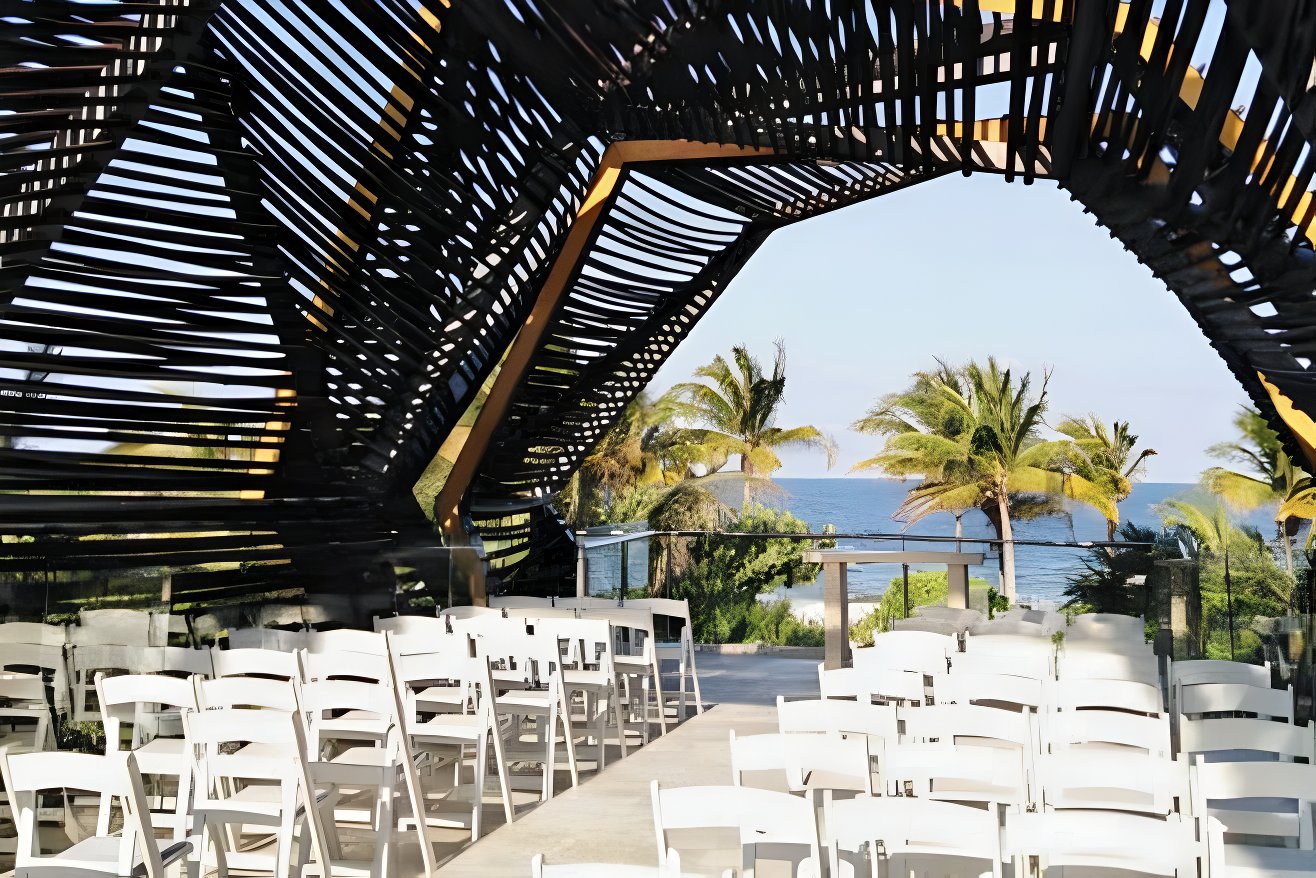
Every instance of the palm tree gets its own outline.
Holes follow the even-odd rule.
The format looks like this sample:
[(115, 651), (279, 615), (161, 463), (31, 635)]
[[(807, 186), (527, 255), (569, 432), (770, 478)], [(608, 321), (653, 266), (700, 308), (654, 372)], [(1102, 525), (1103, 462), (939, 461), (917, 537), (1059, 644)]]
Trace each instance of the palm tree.
[(855, 465), (854, 470), (879, 470), (896, 477), (922, 476), (922, 482), (909, 492), (896, 515), (912, 522), (935, 512), (982, 508), (988, 513), (1002, 543), (1002, 593), (1009, 599), (1015, 599), (1015, 562), (1012, 525), (1012, 504), (1021, 495), (1065, 496), (1093, 505), (1109, 517), (1112, 504), (1105, 492), (1083, 473), (1088, 461), (1070, 441), (1043, 441), (1038, 435), (1046, 405), (1048, 373), (1034, 399), (1030, 374), (1017, 379), (990, 357), (986, 369), (973, 362), (959, 371), (939, 362), (936, 372), (916, 373), (914, 386), (904, 394), (888, 397), (853, 427), (859, 431), (887, 434), (887, 442), (878, 454)]
[[(1203, 485), (1227, 504), (1244, 512), (1272, 503), (1280, 504), (1275, 517), (1278, 538), (1285, 550), (1286, 570), (1293, 573), (1292, 538), (1296, 534), (1299, 520), (1316, 518), (1316, 491), (1312, 490), (1310, 477), (1285, 451), (1276, 432), (1272, 430), (1259, 412), (1243, 406), (1233, 421), (1240, 434), (1237, 441), (1214, 444), (1207, 449), (1210, 455), (1242, 467), (1248, 472), (1241, 472), (1223, 467), (1212, 467), (1202, 474)], [(1313, 535), (1309, 532), (1307, 542), (1309, 546)]]
[(744, 479), (744, 503), (749, 503), (751, 480), (759, 476), (768, 478), (783, 465), (776, 451), (786, 447), (804, 447), (821, 449), (826, 453), (829, 468), (834, 465), (836, 452), (835, 442), (815, 426), (779, 427), (775, 424), (778, 410), (783, 402), (786, 382), (784, 343), (778, 340), (771, 374), (766, 374), (758, 360), (742, 344), (732, 348), (733, 367), (720, 355), (695, 371), (695, 377), (707, 380), (677, 384), (664, 397), (675, 416), (700, 426), (673, 432), (673, 439), (686, 450), (686, 459), (703, 464), (709, 474), (718, 472), (733, 455), (740, 455), (740, 471)]
[(661, 486), (666, 483), (662, 460), (652, 447), (652, 435), (661, 429), (667, 418), (666, 410), (641, 393), (627, 405), (615, 424), (584, 459), (566, 487), (567, 517), (574, 527), (586, 525), (595, 501), (601, 501), (604, 509), (609, 509), (628, 492), (647, 486)]
[(1146, 459), (1157, 454), (1154, 449), (1146, 448), (1134, 454), (1139, 437), (1130, 433), (1128, 422), (1113, 421), (1109, 428), (1095, 414), (1080, 418), (1066, 418), (1056, 428), (1058, 432), (1070, 437), (1092, 464), (1094, 481), (1105, 488), (1110, 497), (1115, 514), (1107, 519), (1107, 540), (1113, 542), (1119, 522), (1118, 507), (1131, 493), (1133, 480), (1142, 476)]

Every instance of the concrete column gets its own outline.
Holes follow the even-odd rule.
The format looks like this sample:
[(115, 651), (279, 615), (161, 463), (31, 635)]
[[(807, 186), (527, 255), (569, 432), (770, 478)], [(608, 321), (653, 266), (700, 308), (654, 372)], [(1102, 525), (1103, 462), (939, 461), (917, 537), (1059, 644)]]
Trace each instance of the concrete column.
[(1202, 602), (1199, 579), (1199, 570), (1197, 562), (1189, 559), (1168, 559), (1155, 561), (1155, 565), (1168, 582), (1167, 592), (1169, 603), (1168, 613), (1173, 644), (1173, 659), (1180, 660), (1200, 658)]
[(969, 605), (969, 573), (967, 565), (949, 564), (948, 569), (948, 590), (947, 607), (952, 608), (967, 609)]
[(825, 667), (829, 669), (848, 667), (850, 663), (848, 608), (847, 563), (843, 562), (823, 563), (824, 587)]
[(576, 572), (576, 598), (583, 598), (587, 596), (588, 574), (588, 560), (585, 545), (585, 532), (579, 530), (576, 534), (577, 555)]

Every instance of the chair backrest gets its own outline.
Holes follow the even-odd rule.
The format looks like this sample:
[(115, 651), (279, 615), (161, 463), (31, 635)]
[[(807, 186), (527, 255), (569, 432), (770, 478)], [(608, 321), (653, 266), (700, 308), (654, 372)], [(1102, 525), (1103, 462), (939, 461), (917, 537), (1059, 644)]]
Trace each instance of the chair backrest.
[[(102, 837), (110, 836), (111, 804), (117, 799), (124, 810), (124, 829), (117, 841), (116, 875), (143, 875), (147, 878), (164, 878), (165, 870), (158, 845), (143, 816), (149, 814), (142, 778), (135, 759), (131, 754), (114, 753), (102, 755), (57, 751), (12, 755), (0, 749), (0, 770), (15, 818), (17, 833), (15, 878), (34, 878), (39, 875), (76, 873), (54, 856), (43, 855), (38, 828), (38, 794), (49, 790), (94, 792), (100, 795), (95, 835)], [(141, 870), (134, 870), (136, 855), (140, 856)]]
[(1294, 702), (1292, 685), (1285, 689), (1274, 689), (1238, 683), (1206, 683), (1179, 687), (1176, 697), (1180, 712), (1190, 717), (1211, 713), (1247, 713), (1292, 722), (1294, 715)]
[(836, 732), (792, 733), (780, 736), (786, 759), (787, 785), (789, 790), (796, 792), (811, 788), (852, 791), (867, 795), (873, 795), (871, 755), (867, 736), (858, 734), (846, 737)]
[(628, 605), (626, 608), (605, 607), (582, 608), (577, 612), (580, 619), (605, 619), (613, 626), (614, 634), (620, 634), (623, 629), (629, 629), (629, 649), (631, 655), (642, 655), (650, 659), (653, 655), (655, 631), (653, 613), (645, 608), (633, 608)]
[(1088, 639), (1123, 640), (1143, 643), (1146, 639), (1144, 618), (1110, 613), (1088, 613), (1078, 615), (1073, 617), (1066, 632), (1066, 641), (1071, 638)]
[[(142, 647), (164, 644), (164, 640), (160, 639), (161, 625), (154, 620), (154, 614), (143, 611), (124, 609), (79, 610), (79, 624), (68, 629), (69, 643), (81, 645), (112, 645)], [(167, 637), (167, 621), (163, 628), (163, 634)]]
[(1042, 730), (1051, 753), (1067, 749), (1100, 746), (1104, 748), (1111, 746), (1127, 747), (1166, 757), (1171, 756), (1171, 733), (1168, 713), (1151, 716), (1117, 710), (1089, 709), (1082, 710), (1066, 709), (1045, 715)]
[(964, 653), (957, 653), (952, 656), (950, 674), (966, 673), (1007, 675), (1048, 681), (1054, 678), (1054, 660), (1049, 650), (1010, 653), (978, 648), (974, 639), (974, 646)]
[(651, 797), (660, 864), (667, 863), (668, 850), (678, 847), (670, 843), (669, 833), (675, 830), (739, 829), (743, 844), (798, 844), (809, 848), (816, 874), (820, 874), (816, 822), (811, 801), (788, 793), (735, 786), (703, 786), (664, 788), (656, 780), (651, 782)]
[(217, 647), (211, 647), (211, 661), (215, 678), (232, 677), (262, 677), (289, 680), (297, 678), (300, 674), (296, 652), (285, 652), (272, 649), (256, 648), (231, 648), (223, 651)]
[(874, 646), (852, 650), (852, 665), (859, 669), (883, 669), (909, 671), (930, 675), (947, 672), (947, 657), (958, 649), (957, 637), (923, 631), (889, 631), (874, 636)]
[(377, 632), (386, 632), (397, 635), (410, 636), (416, 635), (437, 636), (447, 633), (447, 623), (444, 619), (432, 616), (410, 615), (400, 615), (386, 618), (376, 617), (373, 621), (373, 629)]
[(908, 793), (920, 798), (967, 802), (981, 802), (1022, 806), (1032, 799), (1029, 788), (1032, 759), (1026, 747), (972, 746), (944, 743), (923, 744), (903, 743), (899, 746), (887, 748), (882, 779), (887, 795)]
[(291, 712), (299, 711), (298, 692), (298, 680), (294, 677), (288, 680), (236, 676), (211, 679), (196, 678), (197, 702), (200, 709), (234, 708), (257, 709), (270, 709)]
[(977, 622), (968, 628), (969, 633), (974, 636), (1013, 636), (1046, 640), (1050, 637), (1053, 631), (1042, 623), (1029, 621), (1022, 619), (1003, 619), (984, 620)]
[(304, 650), (299, 653), (302, 683), (322, 679), (354, 679), (383, 682), (389, 679), (389, 663), (386, 651), (380, 654), (342, 651), (314, 652)]
[(962, 671), (951, 674), (942, 674), (935, 676), (933, 690), (938, 703), (956, 703), (965, 704), (990, 702), (1038, 709), (1049, 700), (1049, 686), (1044, 685), (1042, 680), (1030, 677)]
[(1195, 838), (1195, 822), (1177, 815), (1162, 818), (1116, 811), (1062, 810), (1046, 812), (1012, 812), (1007, 814), (1006, 837), (1007, 854), (1014, 856), (1016, 862), (1026, 862), (1026, 858), (1036, 856), (1045, 867), (1103, 868), (1124, 870), (1130, 873), (1182, 877), (1198, 874), (1197, 863), (1202, 848)]
[(1093, 650), (1066, 644), (1057, 657), (1057, 679), (1064, 681), (1087, 680), (1124, 680), (1140, 682), (1159, 688), (1160, 684), (1160, 674), (1157, 658), (1148, 651), (1130, 654), (1098, 649)]
[[(1296, 838), (1300, 848), (1311, 850), (1313, 846), (1312, 827), (1312, 803), (1316, 798), (1316, 765), (1284, 762), (1206, 762), (1200, 755), (1195, 757), (1192, 768), (1193, 814), (1201, 818), (1216, 817), (1230, 833)], [(1280, 805), (1274, 800), (1290, 800), (1296, 802), (1296, 821), (1293, 807)], [(1231, 801), (1239, 804), (1231, 808)]]
[[(824, 846), (829, 849), (832, 866), (830, 875), (842, 875), (841, 854), (859, 855), (864, 845), (869, 844), (870, 855), (879, 848), (887, 855), (930, 854), (996, 862), (1001, 858), (999, 818), (994, 811), (950, 802), (902, 796), (860, 797), (832, 802), (826, 813)], [(853, 874), (861, 874), (857, 866)]]
[(502, 617), (503, 613), (502, 609), (495, 607), (463, 606), (453, 606), (440, 611), (439, 616), (454, 619), (468, 619), (483, 616), (495, 616)]
[[(317, 752), (344, 722), (357, 725), (362, 713), (397, 726), (397, 701), (392, 687), (386, 683), (368, 682), (358, 680), (322, 679), (302, 684), (299, 696), (309, 730), (308, 745), (311, 752)], [(350, 710), (355, 717), (351, 720), (342, 720), (337, 715)]]
[(524, 607), (520, 608), (505, 608), (505, 612), (508, 619), (530, 619), (539, 618), (548, 619), (552, 618), (568, 620), (573, 620), (577, 618), (577, 611), (571, 608), (553, 607)]
[(1231, 717), (1200, 719), (1191, 719), (1181, 716), (1179, 723), (1180, 751), (1185, 754), (1211, 754), (1205, 761), (1216, 761), (1215, 756), (1227, 761), (1237, 761), (1241, 753), (1272, 754), (1282, 759), (1304, 758), (1309, 762), (1315, 762), (1312, 728), (1264, 719)]
[(120, 749), (122, 743), (120, 731), (122, 723), (127, 722), (133, 725), (132, 739), (128, 749), (134, 749), (143, 743), (144, 723), (150, 710), (157, 706), (196, 711), (197, 707), (195, 685), (192, 680), (152, 674), (110, 676), (99, 675), (94, 679), (105, 729), (107, 749)]
[(897, 618), (892, 620), (890, 624), (890, 631), (907, 632), (922, 632), (956, 637), (965, 629), (951, 621), (942, 619), (924, 618), (915, 616), (908, 618)]
[(164, 646), (151, 648), (145, 651), (143, 663), (144, 671), (150, 673), (188, 676), (199, 675), (208, 677), (213, 675), (213, 666), (209, 649)]
[(737, 736), (733, 728), (729, 734), (729, 741), (732, 781), (733, 786), (741, 786), (743, 782), (743, 774), (748, 771), (779, 771), (789, 775), (788, 761), (783, 734), (759, 734), (744, 736)]
[(1031, 714), (980, 705), (940, 702), (932, 705), (901, 710), (898, 715), (904, 726), (904, 740), (917, 743), (939, 741), (949, 744), (955, 743), (996, 742), (1012, 744), (1031, 752), (1035, 750), (1036, 734)]
[(1069, 677), (1058, 680), (1053, 690), (1056, 706), (1062, 710), (1098, 709), (1107, 710), (1122, 710), (1151, 715), (1165, 713), (1162, 693), (1158, 687), (1139, 681), (1107, 679), (1074, 680)]
[(0, 625), (0, 643), (11, 644), (27, 644), (41, 646), (64, 646), (68, 641), (68, 631), (65, 626), (28, 622), (7, 622)]
[(383, 656), (387, 654), (386, 638), (382, 632), (353, 629), (335, 629), (337, 630), (308, 632), (306, 652), (312, 654), (335, 653), (344, 653)]
[(601, 671), (612, 672), (614, 667), (614, 633), (610, 622), (604, 619), (546, 618), (529, 618), (529, 623), (537, 636), (556, 638), (563, 651), (564, 662), (572, 666), (597, 666)]
[[(301, 721), (295, 714), (274, 710), (219, 709), (182, 713), (185, 738), (194, 757), (195, 803), (198, 808), (223, 804), (215, 797), (223, 798), (225, 789), (248, 782), (278, 782), (290, 799), (304, 777), (305, 739), (300, 735)], [(249, 748), (232, 750), (231, 744), (265, 744), (254, 756)]]
[(1039, 784), (1044, 793), (1046, 805), (1052, 808), (1086, 808), (1111, 809), (1159, 815), (1169, 814), (1174, 808), (1177, 800), (1187, 806), (1189, 796), (1187, 761), (1127, 749), (1103, 751), (1099, 754), (1071, 748), (1040, 756), (1037, 763)]
[(228, 645), (230, 650), (249, 649), (262, 649), (290, 653), (306, 647), (308, 632), (301, 630), (292, 631), (272, 628), (250, 628), (246, 629), (228, 629)]
[(489, 608), (507, 609), (551, 608), (555, 605), (552, 597), (540, 597), (520, 595), (508, 595), (487, 598)]
[(857, 701), (814, 699), (789, 701), (779, 695), (777, 701), (779, 731), (783, 733), (822, 732), (863, 735), (895, 742), (898, 737), (897, 709), (891, 705), (878, 705)]
[(575, 610), (594, 610), (619, 608), (619, 602), (611, 598), (581, 597), (560, 597), (555, 599), (554, 606), (558, 608), (563, 608)]
[(656, 598), (627, 600), (624, 604), (625, 608), (647, 609), (656, 617), (662, 617), (679, 621), (682, 627), (681, 637), (689, 639), (691, 631), (691, 617), (688, 601), (684, 599)]
[(1269, 663), (1258, 665), (1226, 660), (1184, 660), (1171, 663), (1171, 673), (1172, 685), (1185, 686), (1212, 683), (1237, 683), (1267, 688), (1271, 688), (1271, 671)]
[(975, 623), (983, 619), (983, 613), (977, 609), (958, 608), (936, 605), (915, 608), (913, 612), (916, 618), (930, 619), (952, 623), (959, 630), (964, 630)]

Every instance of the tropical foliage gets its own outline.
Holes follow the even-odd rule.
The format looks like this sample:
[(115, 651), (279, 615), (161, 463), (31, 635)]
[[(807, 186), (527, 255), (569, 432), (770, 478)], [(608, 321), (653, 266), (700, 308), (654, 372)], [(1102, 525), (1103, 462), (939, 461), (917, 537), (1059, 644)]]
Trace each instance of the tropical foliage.
[(1090, 414), (1084, 417), (1064, 419), (1056, 428), (1058, 432), (1070, 438), (1090, 463), (1092, 483), (1104, 492), (1110, 502), (1103, 510), (1107, 515), (1107, 539), (1114, 542), (1119, 524), (1118, 505), (1130, 496), (1134, 479), (1142, 475), (1146, 459), (1157, 454), (1154, 449), (1144, 448), (1136, 453), (1138, 436), (1131, 434), (1129, 422), (1114, 421), (1109, 427), (1096, 415)]
[(912, 523), (936, 512), (957, 512), (978, 507), (987, 514), (1002, 542), (1002, 580), (1004, 596), (1013, 601), (1015, 593), (1015, 559), (1012, 514), (1022, 495), (1071, 498), (1094, 506), (1108, 519), (1117, 518), (1116, 503), (1093, 462), (1070, 439), (1046, 441), (1041, 435), (1046, 408), (1048, 372), (1035, 392), (1031, 374), (1017, 376), (990, 357), (985, 367), (973, 361), (958, 369), (939, 362), (936, 371), (916, 373), (911, 388), (885, 398), (853, 427), (858, 431), (887, 436), (880, 453), (855, 465), (854, 471), (878, 470), (896, 478), (921, 477), (920, 483), (910, 491), (896, 515)]
[(695, 377), (702, 380), (677, 384), (664, 399), (675, 417), (691, 425), (668, 433), (670, 453), (685, 462), (702, 465), (706, 473), (717, 473), (734, 456), (739, 456), (744, 485), (744, 502), (749, 503), (752, 479), (769, 476), (783, 465), (776, 452), (789, 447), (815, 448), (826, 453), (829, 467), (835, 464), (836, 443), (815, 426), (780, 427), (776, 425), (779, 408), (784, 401), (786, 381), (784, 344), (778, 340), (771, 372), (765, 372), (761, 363), (742, 345), (734, 346), (730, 363), (720, 355), (695, 371)]
[(1199, 561), (1199, 581), (1202, 597), (1202, 625), (1200, 651), (1206, 658), (1233, 658), (1246, 661), (1261, 660), (1261, 640), (1252, 628), (1255, 620), (1286, 615), (1294, 606), (1296, 581), (1293, 576), (1279, 565), (1274, 553), (1257, 529), (1232, 523), (1225, 505), (1217, 499), (1205, 501), (1189, 497), (1166, 501), (1159, 508), (1164, 524), (1178, 530), (1185, 546)]
[(1159, 531), (1126, 522), (1119, 526), (1117, 533), (1121, 541), (1136, 544), (1153, 544), (1110, 549), (1096, 546), (1086, 554), (1082, 571), (1069, 577), (1064, 592), (1066, 609), (1082, 612), (1095, 612), (1140, 615), (1150, 619), (1154, 615), (1148, 602), (1150, 593), (1149, 586), (1130, 586), (1130, 580), (1135, 577), (1151, 577), (1154, 572), (1154, 562), (1158, 559), (1169, 557), (1170, 553), (1163, 547), (1156, 545), (1160, 535)]
[[(1202, 474), (1202, 484), (1230, 506), (1241, 511), (1249, 511), (1270, 504), (1278, 504), (1275, 517), (1278, 539), (1283, 549), (1288, 571), (1293, 571), (1292, 539), (1297, 533), (1301, 520), (1316, 518), (1316, 488), (1311, 478), (1285, 451), (1278, 437), (1258, 411), (1243, 407), (1236, 415), (1233, 422), (1240, 435), (1233, 441), (1216, 444), (1207, 449), (1210, 455), (1240, 468), (1213, 467)], [(1310, 526), (1305, 544), (1310, 548), (1313, 538)]]
[[(813, 545), (809, 540), (785, 538), (749, 538), (711, 533), (701, 537), (684, 539), (681, 553), (675, 553), (670, 579), (672, 596), (689, 600), (696, 638), (709, 642), (738, 642), (745, 638), (758, 612), (759, 595), (782, 585), (811, 582), (817, 577), (818, 567), (801, 563), (801, 553)], [(787, 512), (755, 505), (744, 509), (735, 522), (736, 532), (752, 534), (783, 533), (808, 533), (808, 525)]]

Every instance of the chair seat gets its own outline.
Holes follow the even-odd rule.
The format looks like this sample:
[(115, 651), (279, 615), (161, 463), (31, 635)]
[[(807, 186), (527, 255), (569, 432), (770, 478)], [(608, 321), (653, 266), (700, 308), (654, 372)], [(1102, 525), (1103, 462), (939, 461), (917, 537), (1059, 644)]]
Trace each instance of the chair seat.
[[(122, 840), (119, 836), (94, 836), (79, 841), (66, 850), (46, 859), (36, 871), (53, 870), (81, 870), (118, 875), (118, 861)], [(180, 841), (171, 844), (161, 850), (161, 858), (164, 865), (169, 866), (192, 851), (192, 842)], [(144, 878), (146, 870), (138, 852), (134, 850), (133, 878)]]
[(646, 674), (651, 672), (652, 666), (649, 660), (642, 656), (633, 656), (619, 655), (614, 657), (614, 666), (618, 673), (637, 674)]
[(540, 715), (547, 714), (557, 704), (549, 691), (541, 690), (516, 690), (499, 697), (497, 701), (498, 712), (506, 714), (531, 715)]
[(564, 669), (563, 678), (566, 688), (579, 691), (584, 690), (592, 692), (600, 692), (609, 690), (613, 684), (612, 675), (603, 671), (594, 670)]
[(467, 741), (475, 741), (481, 739), (488, 730), (487, 725), (478, 714), (440, 714), (427, 721), (411, 725), (408, 731), (414, 740), (422, 742), (435, 742), (456, 740)]
[(186, 743), (183, 739), (173, 738), (155, 738), (134, 751), (141, 771), (146, 774), (160, 774), (177, 775), (186, 770), (190, 770), (190, 763), (184, 759)]

